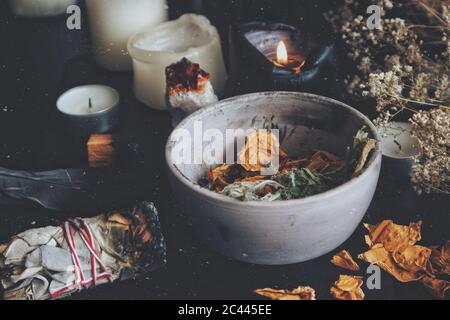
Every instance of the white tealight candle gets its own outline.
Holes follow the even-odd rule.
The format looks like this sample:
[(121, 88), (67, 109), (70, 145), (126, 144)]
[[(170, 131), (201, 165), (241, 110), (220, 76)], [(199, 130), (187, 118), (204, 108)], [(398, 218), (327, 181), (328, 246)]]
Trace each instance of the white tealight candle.
[(57, 101), (57, 108), (64, 120), (67, 128), (71, 131), (87, 135), (86, 134), (107, 132), (118, 123), (119, 111), (119, 103), (120, 97), (118, 92), (114, 89), (110, 87), (102, 85), (85, 85), (70, 89), (61, 95)]
[(163, 23), (148, 31), (134, 35), (128, 42), (128, 50), (133, 59), (134, 81), (134, 90), (137, 98), (146, 105), (156, 109), (167, 110), (166, 91), (166, 82), (165, 71), (166, 67), (180, 60), (184, 57), (200, 65), (200, 67), (211, 75), (211, 80), (215, 93), (219, 96), (223, 95), (226, 86), (227, 76), (221, 46), (220, 37), (217, 30), (206, 17), (192, 14), (185, 14), (177, 20)]
[(381, 143), (382, 153), (384, 157), (383, 163), (388, 167), (393, 175), (408, 177), (410, 174), (413, 158), (421, 153), (420, 143), (417, 139), (411, 135), (411, 125), (406, 122), (391, 122), (386, 126), (381, 127), (378, 129), (381, 139)]
[(13, 13), (20, 16), (32, 17), (47, 16), (54, 16), (64, 14), (66, 13), (69, 6), (77, 3), (77, 0), (10, 0), (10, 6)]
[(400, 159), (411, 158), (419, 154), (420, 154), (420, 150), (419, 141), (411, 135), (410, 131), (411, 127), (410, 123), (402, 122), (391, 122), (388, 126), (380, 128), (379, 131), (382, 140), (381, 143), (383, 156), (384, 155), (391, 158)]
[(93, 44), (94, 56), (99, 65), (107, 69), (115, 71), (128, 71), (132, 69), (131, 61), (127, 49), (127, 42), (130, 36), (136, 33), (147, 29), (167, 20), (168, 17), (166, 0), (86, 0)]

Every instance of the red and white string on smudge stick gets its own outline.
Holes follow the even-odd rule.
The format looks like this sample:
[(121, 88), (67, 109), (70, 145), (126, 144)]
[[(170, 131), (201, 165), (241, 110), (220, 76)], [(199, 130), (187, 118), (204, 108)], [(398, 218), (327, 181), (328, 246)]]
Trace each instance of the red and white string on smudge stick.
[[(97, 281), (106, 279), (111, 282), (112, 278), (112, 274), (106, 271), (106, 268), (95, 249), (94, 244), (94, 239), (90, 228), (82, 219), (78, 219), (76, 222), (72, 221), (65, 222), (63, 230), (64, 232), (64, 237), (68, 244), (72, 257), (75, 274), (75, 281), (63, 288), (51, 294), (51, 298), (55, 298), (67, 292), (75, 289), (80, 290), (92, 286), (96, 286)], [(91, 254), (91, 279), (85, 279), (75, 245), (73, 228), (78, 233)], [(101, 272), (101, 273), (97, 275), (97, 262)]]

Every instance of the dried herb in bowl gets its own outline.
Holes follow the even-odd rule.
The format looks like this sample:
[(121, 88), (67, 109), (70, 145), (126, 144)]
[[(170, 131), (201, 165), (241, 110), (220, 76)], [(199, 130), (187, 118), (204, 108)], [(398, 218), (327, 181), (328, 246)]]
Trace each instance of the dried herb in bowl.
[[(225, 164), (209, 169), (207, 177), (200, 181), (200, 185), (218, 193), (243, 201), (268, 201), (300, 199), (327, 191), (343, 183), (352, 177), (361, 173), (364, 168), (371, 151), (376, 147), (376, 141), (369, 138), (366, 130), (363, 126), (355, 135), (353, 143), (348, 149), (346, 160), (342, 160), (332, 153), (322, 150), (315, 150), (310, 157), (302, 159), (290, 158), (287, 153), (281, 150), (278, 139), (267, 130), (257, 130), (246, 138), (246, 143), (239, 155), (239, 163)], [(271, 175), (263, 175), (262, 169), (271, 165), (276, 155), (280, 157), (278, 173)], [(260, 143), (267, 137), (266, 143)]]

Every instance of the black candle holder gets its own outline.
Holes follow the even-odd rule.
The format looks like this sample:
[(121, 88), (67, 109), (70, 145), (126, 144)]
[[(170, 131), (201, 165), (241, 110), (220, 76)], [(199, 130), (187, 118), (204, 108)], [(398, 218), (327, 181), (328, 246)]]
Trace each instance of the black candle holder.
[[(230, 56), (231, 60), (230, 69), (233, 94), (239, 94), (263, 91), (293, 91), (308, 92), (332, 96), (337, 87), (337, 64), (334, 43), (317, 33), (306, 32), (287, 24), (272, 22), (251, 22), (243, 24), (233, 25), (230, 34)], [(290, 61), (298, 61), (301, 65), (300, 71), (277, 64), (276, 49), (280, 40), (286, 44)]]

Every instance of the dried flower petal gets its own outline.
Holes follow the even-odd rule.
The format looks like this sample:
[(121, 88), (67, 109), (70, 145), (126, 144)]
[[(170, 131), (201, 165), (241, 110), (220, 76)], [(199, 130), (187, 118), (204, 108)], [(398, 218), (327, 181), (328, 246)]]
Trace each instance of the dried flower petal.
[(421, 281), (426, 286), (437, 296), (443, 298), (446, 292), (449, 288), (449, 282), (445, 280), (434, 277), (440, 274), (448, 274), (450, 257), (450, 241), (441, 247), (435, 247), (429, 248), (414, 244), (421, 239), (420, 233), (421, 221), (406, 226), (396, 225), (390, 220), (385, 220), (375, 226), (371, 225), (364, 225), (371, 235), (366, 236), (366, 242), (371, 249), (357, 257), (369, 263), (377, 265), (401, 282)]
[(274, 161), (275, 157), (286, 158), (286, 153), (281, 150), (279, 142), (276, 136), (268, 130), (254, 130), (256, 131), (246, 137), (246, 144), (239, 154), (240, 163), (247, 171), (258, 172), (263, 168), (268, 166)]
[(339, 279), (335, 282), (333, 287), (331, 289), (331, 293), (336, 299), (343, 300), (363, 300), (365, 295), (361, 288), (363, 282), (363, 278), (361, 277), (344, 275), (340, 275)]
[(434, 247), (430, 248), (432, 249), (430, 261), (433, 269), (433, 273), (445, 275), (450, 275), (450, 240), (445, 243), (446, 244), (440, 247)]
[(308, 286), (300, 286), (295, 289), (291, 290), (280, 290), (268, 288), (258, 289), (254, 292), (262, 296), (269, 298), (273, 300), (316, 300), (315, 294), (315, 290)]
[(354, 172), (355, 175), (359, 173), (363, 170), (365, 165), (367, 161), (367, 159), (371, 151), (376, 148), (377, 141), (373, 139), (368, 139), (365, 143), (364, 147), (363, 147), (358, 160), (357, 161)]
[(354, 260), (348, 251), (344, 250), (337, 254), (332, 258), (331, 262), (335, 265), (342, 268), (353, 271), (360, 271), (360, 267), (359, 266)]
[(239, 181), (242, 182), (253, 182), (265, 180), (268, 178), (265, 176), (249, 176), (251, 177), (247, 177)]
[(446, 298), (445, 297), (446, 292), (450, 289), (450, 283), (449, 281), (437, 279), (429, 276), (425, 276), (421, 281), (433, 294), (442, 299)]
[(230, 183), (228, 183), (225, 178), (231, 166), (230, 164), (224, 164), (215, 168), (211, 168), (208, 172), (208, 178), (210, 182), (214, 182), (219, 190), (221, 190)]
[(398, 265), (404, 269), (417, 274), (420, 272), (424, 272), (427, 268), (431, 254), (431, 249), (417, 245), (409, 246), (401, 251), (397, 251), (392, 254), (394, 260)]
[(421, 239), (420, 227), (422, 222), (412, 223), (408, 226), (397, 225), (391, 220), (385, 220), (375, 226), (365, 224), (366, 229), (370, 232), (370, 236), (366, 240), (370, 247), (376, 244), (382, 244), (388, 252), (394, 252), (402, 249), (414, 244)]
[(359, 255), (358, 258), (367, 262), (373, 264), (377, 265), (390, 274), (395, 277), (398, 281), (403, 282), (407, 282), (416, 281), (422, 278), (423, 274), (412, 272), (404, 269), (397, 265), (391, 254), (383, 247), (380, 245), (372, 247), (369, 251)]

